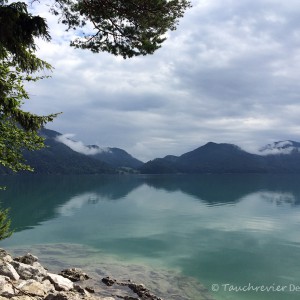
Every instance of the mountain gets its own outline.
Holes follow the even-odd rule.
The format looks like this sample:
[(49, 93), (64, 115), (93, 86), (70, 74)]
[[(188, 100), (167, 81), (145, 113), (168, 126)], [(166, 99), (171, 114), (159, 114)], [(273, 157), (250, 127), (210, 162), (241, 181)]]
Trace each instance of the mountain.
[(96, 145), (88, 145), (87, 148), (95, 150), (96, 154), (93, 154), (89, 155), (89, 156), (98, 160), (103, 161), (109, 164), (115, 168), (129, 168), (136, 169), (142, 166), (143, 162), (133, 157), (125, 151), (123, 149), (117, 148), (102, 148)]
[(44, 137), (46, 147), (38, 151), (25, 151), (24, 156), (28, 164), (35, 169), (35, 173), (50, 174), (92, 174), (115, 173), (116, 171), (109, 165), (107, 163), (98, 161), (87, 156), (74, 151), (62, 143), (58, 142), (56, 138), (60, 135), (60, 133), (46, 129), (42, 129), (39, 134)]
[[(130, 168), (139, 166), (143, 163), (134, 158), (122, 149), (112, 148), (105, 154), (101, 155), (101, 153), (93, 155), (88, 155), (75, 151), (59, 140), (63, 135), (55, 131), (43, 128), (40, 132), (40, 135), (44, 137), (46, 147), (38, 151), (24, 151), (24, 157), (28, 164), (34, 168), (35, 173), (42, 174), (112, 174), (121, 172), (117, 168), (121, 167)], [(4, 168), (0, 168), (0, 174), (12, 174), (10, 170)], [(26, 170), (20, 173), (28, 173)], [(89, 146), (94, 148), (99, 146)], [(125, 169), (125, 173), (129, 171)]]
[[(245, 151), (233, 144), (219, 143), (221, 144), (210, 142), (192, 151), (185, 153), (180, 156), (168, 155), (163, 158), (157, 158), (146, 163), (145, 164), (132, 156), (122, 149), (116, 148), (102, 148), (96, 145), (85, 145), (81, 142), (77, 142), (71, 139), (69, 135), (63, 135), (55, 131), (46, 129), (42, 129), (40, 133), (45, 139), (46, 148), (35, 152), (24, 151), (24, 156), (28, 164), (35, 168), (35, 173), (44, 174), (114, 174), (122, 172), (127, 173), (134, 173), (139, 172), (143, 174), (175, 174), (182, 173), (186, 174), (217, 173), (300, 173), (300, 143), (293, 141), (281, 141), (266, 145), (265, 147), (261, 148), (259, 154), (253, 154)], [(0, 174), (12, 174), (9, 170), (0, 167)]]
[[(289, 154), (283, 155), (276, 155), (272, 154), (262, 155), (248, 153), (235, 145), (222, 143), (220, 144), (210, 142), (205, 145), (178, 157), (174, 156), (167, 156), (163, 158), (155, 159), (146, 163), (139, 169), (141, 173), (150, 174), (183, 173), (300, 173), (300, 151), (297, 150), (300, 145), (300, 143), (293, 142), (287, 143), (280, 142), (273, 144), (278, 147), (291, 147)], [(265, 149), (268, 149), (272, 146), (266, 146)]]

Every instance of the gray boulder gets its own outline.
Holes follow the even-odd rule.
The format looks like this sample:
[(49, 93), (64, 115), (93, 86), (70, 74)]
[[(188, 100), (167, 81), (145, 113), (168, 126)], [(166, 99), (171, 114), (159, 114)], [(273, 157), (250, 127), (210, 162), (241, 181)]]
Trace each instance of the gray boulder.
[(0, 275), (6, 276), (15, 281), (19, 280), (20, 278), (19, 274), (17, 272), (13, 266), (11, 264), (4, 261), (1, 263), (0, 261)]
[(33, 263), (33, 265), (29, 265), (16, 261), (11, 262), (11, 263), (19, 275), (21, 279), (27, 280), (30, 279), (34, 279), (40, 281), (41, 281), (47, 276), (47, 272), (45, 268), (44, 268), (37, 262)]
[(73, 282), (70, 280), (60, 275), (55, 274), (51, 273), (48, 273), (48, 277), (47, 277), (54, 286), (57, 291), (68, 291), (74, 288)]

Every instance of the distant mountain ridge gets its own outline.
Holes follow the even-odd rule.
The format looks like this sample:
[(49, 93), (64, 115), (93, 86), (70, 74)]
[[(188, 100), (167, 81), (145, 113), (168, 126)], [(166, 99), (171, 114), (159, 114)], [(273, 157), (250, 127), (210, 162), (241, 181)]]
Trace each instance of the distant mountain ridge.
[[(142, 165), (143, 163), (134, 158), (125, 151), (117, 148), (111, 148), (110, 151), (103, 152), (103, 157), (100, 153), (93, 155), (87, 155), (74, 150), (60, 141), (59, 137), (63, 136), (61, 133), (51, 130), (43, 128), (40, 132), (40, 135), (44, 137), (46, 147), (38, 151), (24, 151), (24, 157), (27, 163), (34, 168), (35, 173), (42, 174), (116, 174), (122, 172), (132, 172), (132, 170)], [(0, 174), (12, 174), (13, 172), (3, 167), (0, 167)], [(26, 171), (22, 171), (21, 174), (29, 172)]]
[(88, 145), (87, 147), (91, 149), (95, 149), (100, 151), (99, 152), (89, 156), (101, 161), (103, 161), (109, 164), (115, 168), (131, 168), (135, 169), (141, 167), (143, 164), (143, 162), (135, 158), (122, 149), (113, 147), (102, 148), (96, 145)]
[(74, 151), (86, 155), (91, 158), (95, 159), (99, 161), (102, 161), (108, 164), (114, 168), (128, 168), (135, 169), (141, 166), (143, 162), (135, 158), (128, 153), (124, 150), (119, 148), (113, 147), (101, 147), (97, 145), (85, 145), (81, 142), (76, 141), (72, 139), (72, 135), (67, 135), (59, 134), (54, 138), (59, 142), (64, 144)]
[[(300, 143), (291, 141), (274, 143), (275, 147), (284, 149), (284, 151), (278, 151), (268, 154), (262, 149), (262, 155), (254, 154), (245, 151), (235, 145), (223, 143), (219, 144), (210, 142), (194, 150), (177, 157), (169, 155), (163, 158), (157, 158), (146, 163), (139, 169), (141, 173), (148, 174), (184, 173), (300, 173), (300, 153), (299, 149)], [(264, 149), (269, 149), (272, 147), (267, 145)], [(289, 151), (285, 150), (289, 147)]]
[[(24, 151), (24, 156), (28, 164), (35, 168), (35, 173), (42, 174), (107, 174), (130, 173), (155, 174), (178, 174), (225, 173), (300, 173), (300, 143), (293, 141), (280, 141), (269, 144), (259, 150), (259, 154), (250, 153), (233, 144), (210, 142), (189, 152), (185, 153), (180, 156), (168, 155), (163, 158), (157, 158), (144, 163), (132, 156), (123, 149), (111, 147), (101, 147), (97, 145), (85, 145), (81, 142), (74, 141), (70, 135), (64, 135), (58, 132), (47, 129), (43, 129), (39, 132), (45, 139), (46, 148), (35, 152)], [(0, 166), (0, 174), (8, 174), (13, 173), (6, 169)]]

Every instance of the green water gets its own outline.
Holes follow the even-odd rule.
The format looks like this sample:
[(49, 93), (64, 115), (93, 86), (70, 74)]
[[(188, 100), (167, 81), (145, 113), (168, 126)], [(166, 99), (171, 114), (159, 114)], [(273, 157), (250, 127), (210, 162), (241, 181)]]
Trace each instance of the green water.
[[(166, 282), (163, 296), (167, 299), (199, 299), (211, 296), (216, 299), (300, 299), (300, 177), (295, 175), (270, 176), (262, 175), (209, 175), (183, 176), (54, 176), (0, 177), (0, 183), (7, 186), (7, 191), (0, 194), (3, 207), (10, 207), (15, 233), (11, 238), (0, 242), (0, 246), (17, 252), (29, 250), (40, 255), (51, 264), (69, 265), (75, 264), (92, 269), (105, 264), (105, 270), (123, 276), (126, 272), (135, 277), (155, 286), (155, 274), (161, 274), (160, 283), (163, 289), (163, 281), (176, 282), (178, 297), (166, 297), (168, 290)], [(243, 291), (236, 292), (236, 288), (243, 288)], [(141, 274), (153, 274), (147, 277)], [(207, 293), (203, 288), (202, 284), (207, 288)]]

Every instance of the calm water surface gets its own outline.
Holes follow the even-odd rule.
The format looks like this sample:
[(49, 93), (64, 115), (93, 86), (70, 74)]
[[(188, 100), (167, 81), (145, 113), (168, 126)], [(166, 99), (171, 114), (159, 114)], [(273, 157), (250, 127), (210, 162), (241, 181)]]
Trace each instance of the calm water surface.
[[(300, 299), (300, 177), (295, 175), (277, 176), (255, 175), (209, 175), (183, 176), (28, 176), (0, 177), (0, 185), (7, 185), (7, 191), (0, 194), (3, 207), (11, 207), (12, 222), (15, 232), (12, 237), (0, 242), (0, 246), (15, 252), (30, 251), (41, 256), (49, 264), (58, 267), (77, 265), (96, 270), (100, 266), (114, 277), (125, 276), (129, 271), (131, 277), (141, 279), (151, 286), (155, 286), (155, 278), (160, 275), (160, 289), (167, 294), (171, 284), (175, 282), (178, 289), (170, 299), (199, 299), (211, 296), (215, 299)], [(244, 291), (236, 292), (235, 288), (244, 288)], [(203, 292), (203, 286), (208, 290)], [(249, 291), (253, 288), (259, 291)]]

